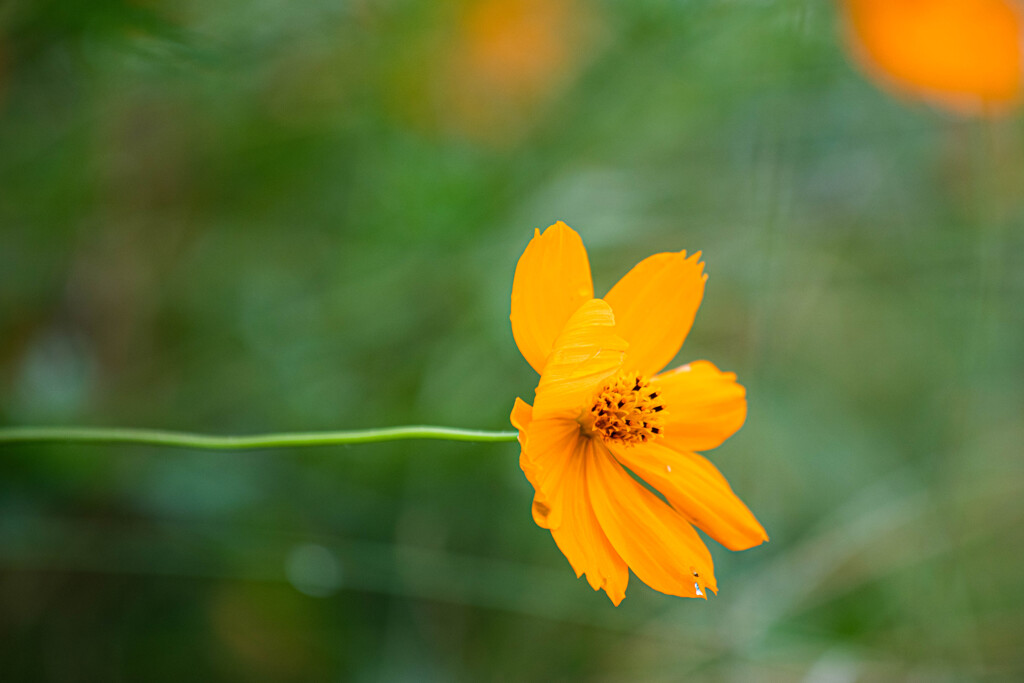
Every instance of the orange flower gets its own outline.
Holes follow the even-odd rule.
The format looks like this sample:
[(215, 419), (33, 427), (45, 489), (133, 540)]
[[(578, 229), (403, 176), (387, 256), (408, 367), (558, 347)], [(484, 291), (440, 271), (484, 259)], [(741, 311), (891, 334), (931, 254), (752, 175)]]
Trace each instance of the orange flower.
[(1022, 54), (1024, 28), (1019, 3), (1012, 0), (845, 0), (849, 36), (855, 57), (883, 84), (958, 112), (971, 113), (991, 113), (1007, 108), (1018, 100), (1024, 81)]
[(599, 25), (596, 12), (588, 0), (472, 0), (464, 3), (458, 28), (449, 38), (445, 51), (447, 59), (437, 83), (440, 106), (438, 113), (459, 132), (477, 141), (499, 145), (516, 142), (531, 129), (547, 104), (576, 77), (593, 51), (594, 37)]
[[(746, 416), (745, 390), (732, 375), (703, 360), (655, 375), (674, 357), (686, 337), (702, 299), (706, 279), (699, 253), (687, 258), (685, 252), (656, 254), (640, 262), (602, 299), (594, 299), (588, 258), (579, 235), (560, 221), (532, 239), (516, 267), (511, 302), (511, 319), (514, 338), (524, 357), (541, 375), (533, 407), (517, 398), (511, 416), (521, 444), (520, 465), (535, 490), (532, 513), (537, 524), (548, 530), (579, 576), (585, 574), (593, 589), (603, 588), (616, 606), (624, 597), (630, 568), (642, 582), (666, 594), (704, 598), (706, 590), (717, 591), (710, 552), (691, 525), (696, 525), (731, 550), (743, 550), (767, 540), (766, 532), (711, 463), (693, 451), (715, 448), (742, 426)], [(637, 476), (659, 491), (667, 503), (639, 482)]]

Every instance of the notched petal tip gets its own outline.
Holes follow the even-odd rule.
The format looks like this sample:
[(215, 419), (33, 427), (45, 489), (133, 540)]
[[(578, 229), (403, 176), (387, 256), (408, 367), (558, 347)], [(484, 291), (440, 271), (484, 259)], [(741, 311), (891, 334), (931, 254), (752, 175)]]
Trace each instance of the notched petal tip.
[(614, 310), (617, 327), (630, 346), (625, 369), (638, 371), (648, 376), (657, 373), (674, 357), (683, 343), (692, 325), (704, 293), (703, 263), (699, 261), (699, 252), (689, 257), (684, 251), (657, 253), (643, 260), (627, 273), (612, 289), (605, 298)]
[(614, 589), (610, 590), (606, 580), (603, 585), (599, 587), (604, 590), (608, 599), (612, 602), (613, 606), (618, 607), (625, 598), (625, 591), (617, 592)]

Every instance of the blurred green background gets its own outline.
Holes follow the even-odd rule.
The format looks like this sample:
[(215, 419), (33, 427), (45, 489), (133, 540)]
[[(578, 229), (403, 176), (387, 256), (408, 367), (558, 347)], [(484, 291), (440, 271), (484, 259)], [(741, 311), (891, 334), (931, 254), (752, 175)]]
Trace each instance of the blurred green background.
[(354, 428), (417, 422), (504, 430), (515, 395), (530, 399), (536, 378), (513, 344), (507, 312), (514, 265), (534, 230), (562, 218), (583, 235), (601, 294), (638, 260), (656, 251), (703, 249), (710, 277), (704, 304), (678, 361), (706, 358), (738, 374), (751, 398), (747, 426), (711, 456), (768, 529), (772, 543), (738, 554), (711, 544), (721, 592), (706, 602), (664, 597), (634, 579), (620, 608), (576, 578), (547, 532), (535, 527), (516, 445), (414, 442), (288, 451), (219, 454), (126, 447), (25, 446), (0, 448), (0, 677), (5, 681), (412, 681), (487, 680), (926, 681), (1017, 680), (1024, 675), (1024, 217), (1021, 119), (966, 121), (888, 96), (850, 66), (833, 6), (820, 0), (601, 0), (331, 1), (8, 0), (0, 6), (0, 423), (145, 426), (223, 433)]

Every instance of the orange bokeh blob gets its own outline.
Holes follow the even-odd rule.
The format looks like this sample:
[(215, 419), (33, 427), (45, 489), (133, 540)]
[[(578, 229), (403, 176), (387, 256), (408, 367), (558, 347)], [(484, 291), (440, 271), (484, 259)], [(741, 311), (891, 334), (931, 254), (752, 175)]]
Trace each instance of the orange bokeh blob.
[(464, 19), (463, 67), (477, 79), (515, 95), (528, 97), (546, 89), (551, 81), (557, 78), (569, 59), (572, 46), (565, 38), (572, 23), (573, 8), (570, 2), (543, 0), (488, 0), (470, 5)]
[(531, 124), (539, 105), (567, 84), (578, 71), (586, 55), (592, 16), (587, 0), (470, 0), (465, 4), (450, 45), (444, 92), (446, 118), (453, 127), (472, 138), (494, 142), (514, 138)]
[(855, 56), (882, 85), (960, 113), (987, 114), (1005, 111), (1019, 100), (1024, 82), (1022, 55), (1024, 28), (1020, 3), (1013, 0), (845, 0), (849, 36)]

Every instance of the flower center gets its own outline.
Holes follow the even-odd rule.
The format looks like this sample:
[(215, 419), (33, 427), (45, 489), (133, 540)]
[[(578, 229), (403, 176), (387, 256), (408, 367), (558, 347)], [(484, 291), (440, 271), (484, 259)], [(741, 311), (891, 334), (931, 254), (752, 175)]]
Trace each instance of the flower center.
[(637, 372), (617, 376), (596, 395), (593, 405), (580, 419), (585, 431), (593, 435), (598, 435), (607, 441), (612, 441), (627, 445), (634, 445), (647, 442), (656, 438), (662, 433), (663, 414), (664, 407), (660, 402), (658, 392), (652, 390), (647, 380)]

